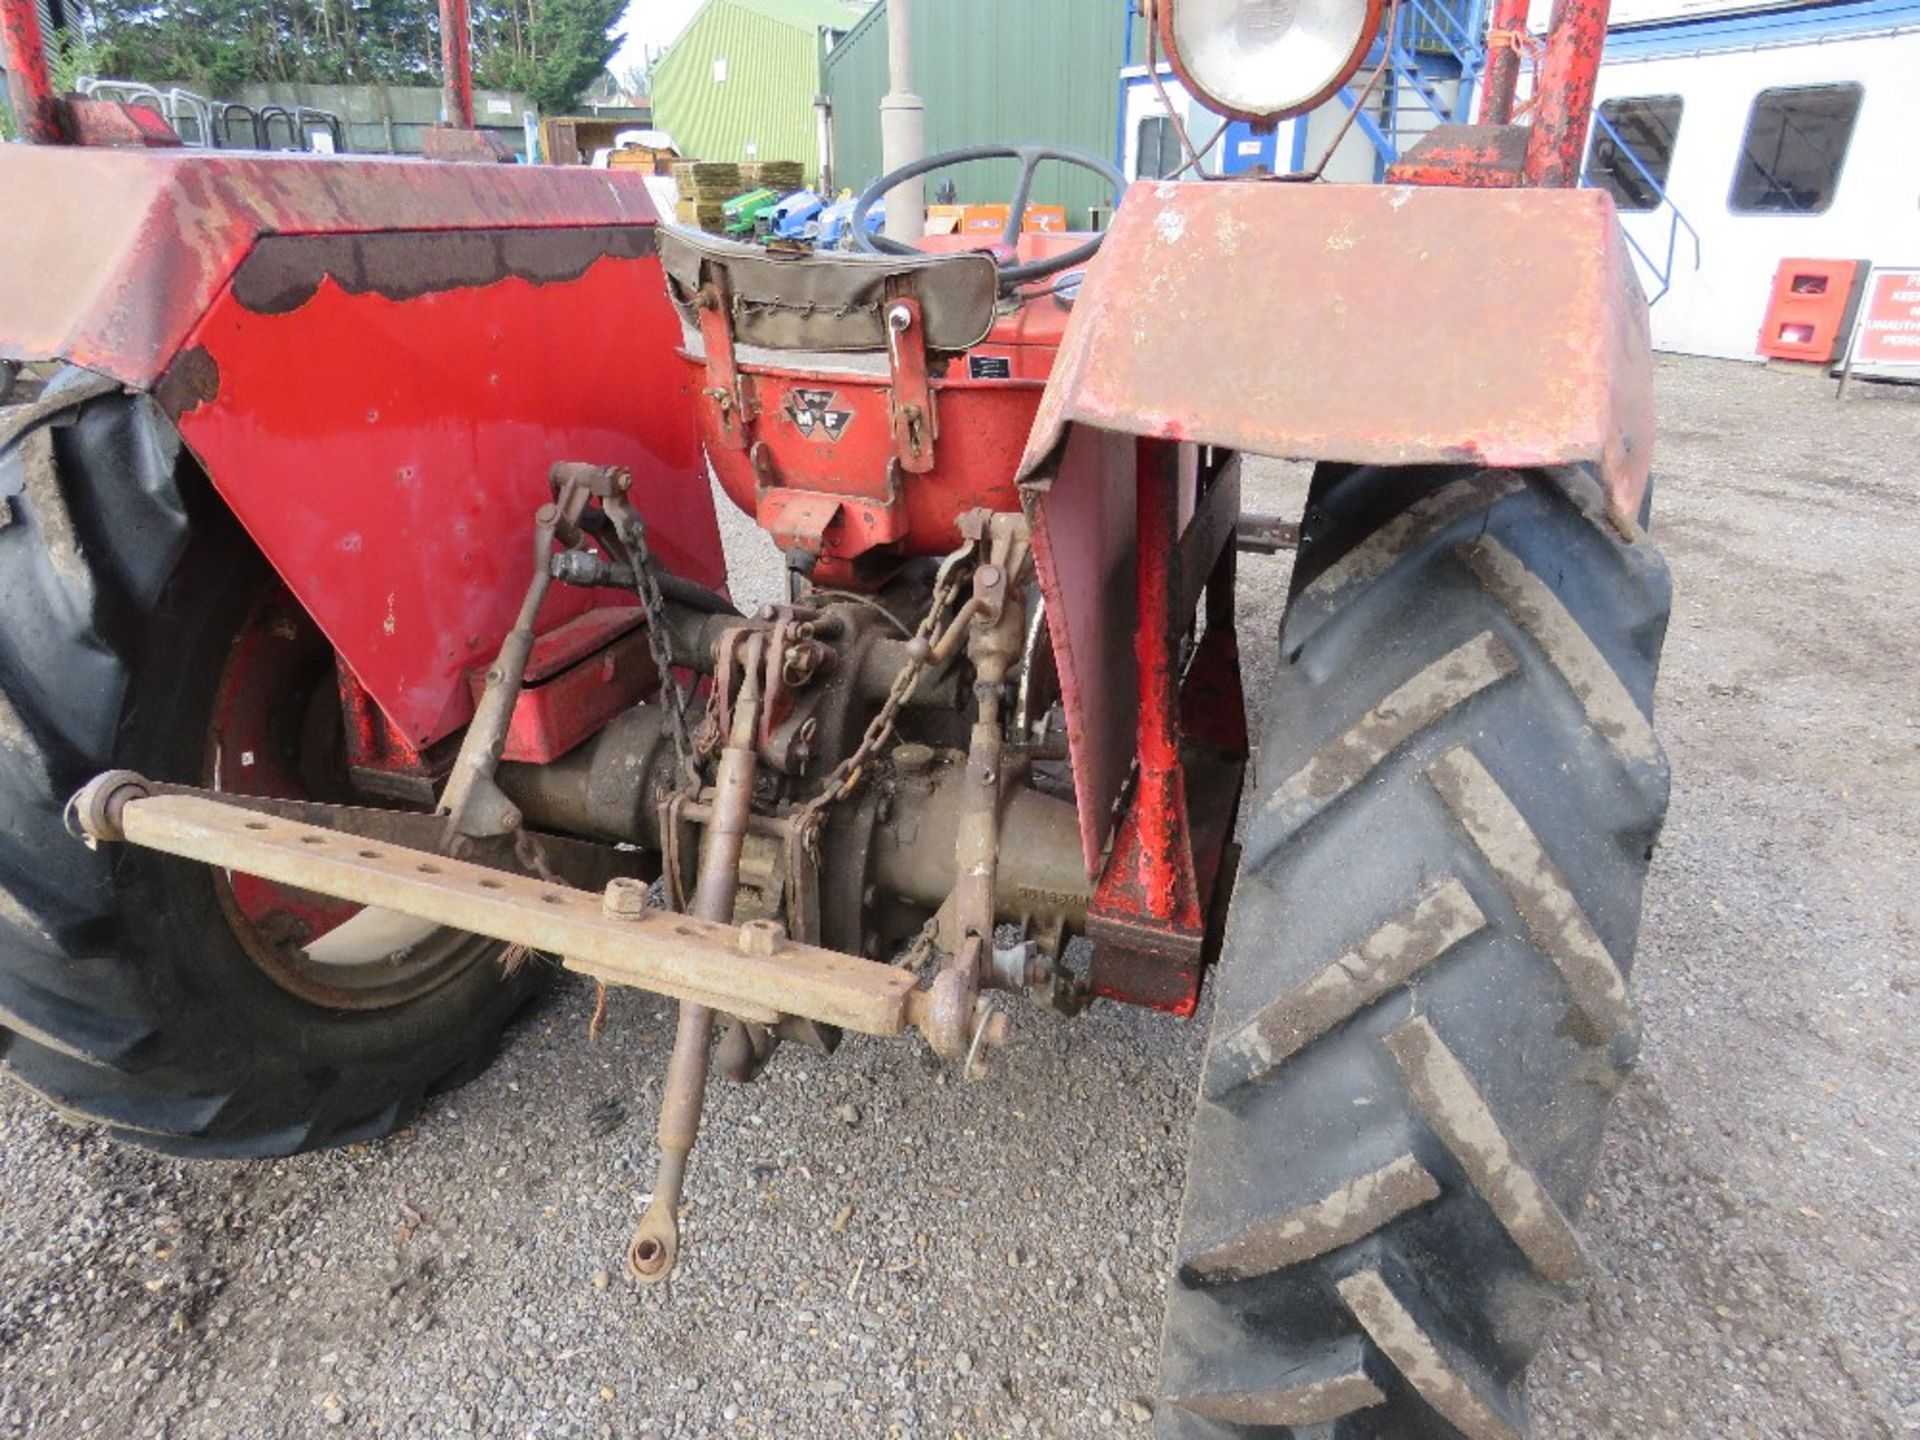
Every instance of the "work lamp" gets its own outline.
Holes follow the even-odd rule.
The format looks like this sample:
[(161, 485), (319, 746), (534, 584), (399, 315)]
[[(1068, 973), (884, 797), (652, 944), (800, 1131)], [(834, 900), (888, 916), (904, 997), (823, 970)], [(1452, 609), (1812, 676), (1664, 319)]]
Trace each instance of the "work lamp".
[(1379, 26), (1383, 0), (1155, 0), (1159, 40), (1187, 91), (1217, 113), (1257, 123), (1270, 123), (1310, 111), (1332, 96), (1358, 69)]

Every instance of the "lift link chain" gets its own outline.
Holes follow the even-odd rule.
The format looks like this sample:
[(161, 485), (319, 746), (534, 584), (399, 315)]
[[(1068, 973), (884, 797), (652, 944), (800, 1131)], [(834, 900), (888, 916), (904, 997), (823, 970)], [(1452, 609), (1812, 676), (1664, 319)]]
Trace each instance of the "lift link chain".
[(884, 703), (867, 728), (858, 747), (832, 770), (819, 792), (798, 808), (793, 820), (805, 836), (809, 849), (818, 855), (818, 840), (827, 812), (833, 804), (856, 791), (872, 761), (891, 738), (897, 716), (935, 656), (936, 641), (941, 637), (964, 562), (974, 554), (976, 546), (971, 540), (947, 556), (939, 567), (928, 610), (910, 644), (910, 658), (896, 675)]
[(631, 478), (623, 474), (621, 492), (604, 500), (603, 506), (631, 560), (635, 588), (645, 618), (649, 652), (661, 680), (662, 693), (666, 701), (671, 735), (683, 790), (690, 795), (698, 795), (703, 781), (693, 750), (687, 718), (688, 698), (675, 673), (668, 636), (664, 599), (647, 542), (645, 522), (623, 493)]

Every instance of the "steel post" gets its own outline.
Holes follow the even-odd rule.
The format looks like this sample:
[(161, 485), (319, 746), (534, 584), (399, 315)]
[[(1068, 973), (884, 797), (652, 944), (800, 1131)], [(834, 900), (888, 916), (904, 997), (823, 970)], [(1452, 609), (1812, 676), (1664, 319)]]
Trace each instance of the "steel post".
[(441, 45), (443, 68), (443, 101), (446, 125), (471, 131), (475, 125), (471, 65), (470, 20), (467, 0), (440, 0)]
[(35, 0), (0, 0), (0, 60), (6, 68), (12, 109), (25, 141), (35, 144), (61, 144), (67, 139), (62, 106), (53, 88), (43, 36)]
[[(890, 90), (881, 102), (882, 171), (887, 173), (919, 160), (924, 156), (924, 104), (912, 88), (910, 0), (886, 0)], [(900, 184), (886, 196), (885, 234), (890, 238), (907, 244), (923, 238), (925, 225), (924, 183), (920, 177)]]
[(1529, 0), (1496, 0), (1489, 25), (1488, 63), (1483, 77), (1479, 124), (1506, 124), (1511, 122), (1521, 55), (1515, 39), (1526, 30)]
[(1529, 184), (1545, 187), (1570, 188), (1578, 183), (1610, 8), (1610, 0), (1555, 0), (1539, 80), (1539, 101), (1529, 136), (1525, 173)]

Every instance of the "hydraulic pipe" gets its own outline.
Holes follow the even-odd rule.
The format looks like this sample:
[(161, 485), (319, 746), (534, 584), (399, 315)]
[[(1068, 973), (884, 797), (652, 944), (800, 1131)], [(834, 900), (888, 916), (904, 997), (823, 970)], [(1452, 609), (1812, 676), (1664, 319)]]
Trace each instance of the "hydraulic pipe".
[(1484, 75), (1479, 120), (1481, 124), (1506, 124), (1511, 123), (1521, 56), (1514, 40), (1525, 31), (1528, 15), (1528, 0), (1495, 0), (1489, 27), (1489, 57)]
[(471, 63), (470, 20), (467, 0), (440, 0), (441, 45), (443, 69), (443, 101), (446, 125), (471, 131), (475, 126)]
[(1529, 185), (1568, 188), (1578, 184), (1610, 9), (1610, 0), (1555, 0), (1540, 73), (1538, 103), (1528, 140), (1525, 173)]
[(63, 108), (54, 90), (35, 0), (0, 0), (0, 60), (6, 68), (12, 109), (25, 141), (35, 144), (60, 144), (66, 140)]
[[(911, 21), (909, 0), (886, 0), (890, 92), (881, 100), (882, 171), (889, 173), (924, 157), (924, 103), (912, 87)], [(923, 238), (925, 227), (924, 183), (918, 176), (895, 187), (886, 197), (885, 235), (889, 238), (909, 245)]]

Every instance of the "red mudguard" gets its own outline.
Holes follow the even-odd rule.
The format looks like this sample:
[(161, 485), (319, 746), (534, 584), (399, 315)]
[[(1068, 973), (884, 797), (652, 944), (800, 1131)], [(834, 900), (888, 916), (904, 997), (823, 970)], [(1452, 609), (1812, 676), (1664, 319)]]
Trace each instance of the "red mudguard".
[[(1609, 197), (1602, 191), (1145, 182), (1131, 188), (1076, 304), (1022, 462), (1022, 495), (1035, 529), (1035, 556), (1059, 668), (1086, 859), (1099, 876), (1137, 753), (1140, 686), (1133, 652), (1136, 436), (1276, 456), (1376, 464), (1595, 465), (1620, 516), (1633, 516), (1646, 486), (1652, 434), (1652, 384), (1646, 306)], [(1182, 577), (1182, 592), (1197, 595), (1203, 575)]]
[[(558, 459), (630, 466), (656, 551), (674, 571), (719, 588), (725, 569), (687, 381), (674, 352), (680, 334), (653, 248), (654, 210), (638, 178), (582, 169), (0, 146), (0, 213), (9, 216), (11, 262), (0, 270), (0, 358), (68, 360), (154, 394), (236, 515), (390, 720), (414, 744), (429, 744), (462, 726), (473, 711), (467, 672), (494, 654), (532, 573), (531, 514), (547, 496), (546, 469)], [(539, 621), (544, 632), (607, 598), (557, 587)]]

